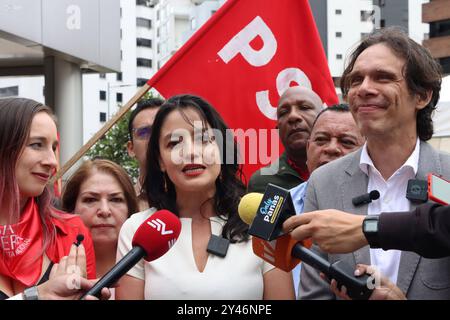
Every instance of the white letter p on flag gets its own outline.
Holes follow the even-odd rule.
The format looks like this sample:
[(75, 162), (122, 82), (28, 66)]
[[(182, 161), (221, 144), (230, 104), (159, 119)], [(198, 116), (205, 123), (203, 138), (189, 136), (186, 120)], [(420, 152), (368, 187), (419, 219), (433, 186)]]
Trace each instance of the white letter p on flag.
[[(241, 53), (245, 60), (252, 66), (259, 67), (267, 64), (272, 59), (276, 52), (277, 48), (277, 42), (274, 35), (262, 18), (258, 16), (228, 42), (218, 53), (218, 54), (226, 64), (234, 58), (237, 54)], [(263, 41), (263, 47), (259, 50), (254, 50), (249, 43), (259, 35)]]

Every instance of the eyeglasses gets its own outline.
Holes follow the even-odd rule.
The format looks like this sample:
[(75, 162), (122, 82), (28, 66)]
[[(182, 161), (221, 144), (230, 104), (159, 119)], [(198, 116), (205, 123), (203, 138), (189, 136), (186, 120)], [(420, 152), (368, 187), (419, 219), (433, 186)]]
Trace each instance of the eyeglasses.
[(152, 126), (143, 126), (145, 127), (134, 128), (132, 129), (135, 138), (141, 140), (145, 140), (149, 139), (151, 134), (152, 128)]

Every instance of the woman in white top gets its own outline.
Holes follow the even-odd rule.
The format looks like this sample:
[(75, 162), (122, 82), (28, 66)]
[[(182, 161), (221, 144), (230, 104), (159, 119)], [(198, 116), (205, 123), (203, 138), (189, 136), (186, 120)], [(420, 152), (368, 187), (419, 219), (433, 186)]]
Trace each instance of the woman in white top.
[[(237, 213), (237, 209), (240, 198), (245, 192), (245, 187), (239, 178), (242, 172), (237, 160), (237, 145), (224, 122), (215, 109), (200, 97), (188, 95), (180, 95), (171, 98), (161, 107), (156, 116), (148, 146), (146, 176), (144, 186), (149, 202), (155, 207), (131, 216), (124, 224), (120, 232), (117, 259), (121, 259), (131, 248), (131, 240), (136, 230), (144, 220), (157, 210), (167, 209), (179, 216), (182, 223), (181, 233), (175, 245), (162, 257), (152, 262), (141, 261), (122, 278), (116, 292), (116, 299), (294, 299), (294, 292), (291, 275), (268, 264), (253, 254), (251, 242), (247, 233), (248, 226), (241, 221)], [(230, 243), (225, 256), (209, 253), (207, 247), (213, 234)]]

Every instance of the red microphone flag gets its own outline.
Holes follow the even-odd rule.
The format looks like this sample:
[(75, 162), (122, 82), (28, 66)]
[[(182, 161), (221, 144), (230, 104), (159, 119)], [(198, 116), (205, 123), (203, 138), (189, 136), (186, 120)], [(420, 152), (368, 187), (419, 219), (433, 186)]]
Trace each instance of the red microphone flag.
[(269, 129), (275, 129), (276, 108), (280, 95), (289, 87), (295, 85), (309, 86), (329, 105), (338, 102), (319, 35), (307, 0), (228, 0), (147, 83), (166, 98), (176, 94), (188, 93), (198, 95), (209, 101), (220, 113), (230, 128), (239, 130), (234, 132), (241, 147), (242, 163), (247, 177), (262, 165), (267, 165), (278, 157), (282, 148), (278, 148), (278, 135)]

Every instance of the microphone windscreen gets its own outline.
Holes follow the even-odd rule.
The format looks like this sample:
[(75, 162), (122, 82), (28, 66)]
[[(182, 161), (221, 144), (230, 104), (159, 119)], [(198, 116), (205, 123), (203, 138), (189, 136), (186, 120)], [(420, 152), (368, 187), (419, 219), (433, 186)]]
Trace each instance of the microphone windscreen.
[(370, 193), (370, 198), (371, 200), (375, 200), (379, 199), (380, 195), (379, 191), (375, 190), (372, 190)]
[(157, 259), (166, 253), (175, 243), (178, 238), (181, 231), (181, 223), (178, 217), (174, 214), (167, 210), (159, 210), (153, 214), (141, 224), (135, 233), (132, 242), (133, 247), (139, 246), (146, 252), (145, 261), (151, 261)]
[(245, 222), (246, 224), (251, 225), (256, 215), (257, 211), (258, 208), (263, 198), (263, 194), (259, 193), (248, 193), (241, 198), (238, 208), (238, 212), (241, 219), (241, 220)]

